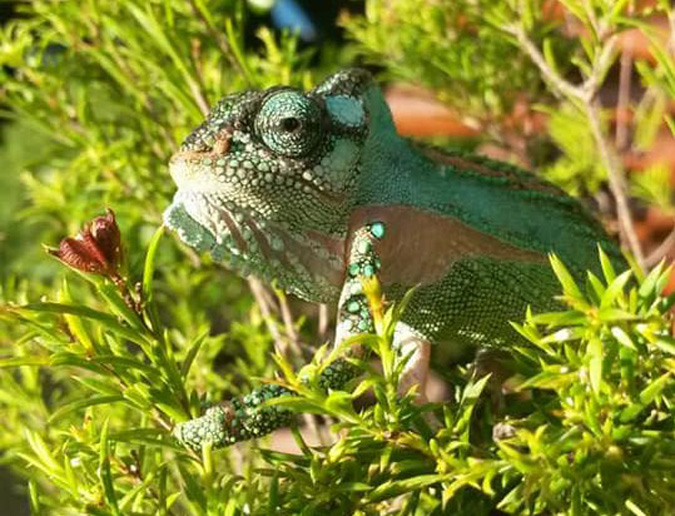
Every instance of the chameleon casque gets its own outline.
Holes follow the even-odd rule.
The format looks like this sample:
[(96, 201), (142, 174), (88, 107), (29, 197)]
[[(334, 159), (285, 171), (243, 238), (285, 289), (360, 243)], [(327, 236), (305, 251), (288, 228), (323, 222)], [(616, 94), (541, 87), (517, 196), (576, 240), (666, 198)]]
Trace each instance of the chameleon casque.
[[(377, 274), (387, 301), (398, 301), (412, 286), (418, 286), (396, 330), (395, 345), (410, 356), (402, 384), (424, 383), (428, 368), (430, 343), (445, 346), (503, 346), (519, 338), (507, 321), (522, 320), (528, 305), (539, 311), (553, 308), (559, 288), (546, 256), (554, 251), (578, 279), (588, 270), (598, 271), (597, 244), (617, 263), (624, 263), (619, 248), (580, 203), (553, 185), (511, 165), (482, 158), (422, 147), (398, 135), (382, 93), (368, 72), (357, 68), (337, 72), (308, 93), (284, 86), (229, 95), (217, 104), (204, 122), (188, 136), (170, 162), (170, 172), (179, 189), (163, 218), (188, 246), (207, 252), (243, 277), (252, 274), (308, 301), (338, 304), (336, 344), (351, 335), (372, 331), (372, 320), (359, 278)], [(198, 450), (208, 440), (216, 447), (262, 435), (289, 422), (293, 414), (282, 408), (260, 405), (269, 398), (290, 393), (283, 387), (269, 384), (242, 398), (212, 406), (202, 417), (177, 425), (174, 433), (184, 444)], [(326, 388), (340, 388), (358, 372), (348, 361), (338, 359), (325, 369), (320, 380)]]

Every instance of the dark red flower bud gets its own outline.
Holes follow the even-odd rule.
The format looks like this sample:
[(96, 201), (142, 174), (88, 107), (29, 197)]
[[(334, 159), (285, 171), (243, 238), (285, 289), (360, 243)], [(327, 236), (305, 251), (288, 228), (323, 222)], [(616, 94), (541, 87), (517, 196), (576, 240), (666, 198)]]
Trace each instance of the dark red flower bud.
[(91, 222), (91, 234), (98, 248), (104, 256), (108, 263), (113, 265), (117, 265), (121, 257), (121, 235), (115, 219), (114, 212), (108, 208), (106, 215), (97, 217)]
[(112, 276), (117, 274), (116, 268), (121, 258), (121, 236), (112, 210), (108, 210), (107, 215), (97, 217), (83, 228), (75, 238), (64, 238), (60, 243), (59, 250), (51, 249), (48, 252), (71, 267), (84, 272), (100, 273)]
[(50, 249), (48, 252), (66, 264), (78, 270), (86, 272), (104, 273), (107, 269), (107, 264), (102, 262), (92, 253), (89, 245), (83, 240), (75, 238), (66, 238), (61, 240), (59, 249)]

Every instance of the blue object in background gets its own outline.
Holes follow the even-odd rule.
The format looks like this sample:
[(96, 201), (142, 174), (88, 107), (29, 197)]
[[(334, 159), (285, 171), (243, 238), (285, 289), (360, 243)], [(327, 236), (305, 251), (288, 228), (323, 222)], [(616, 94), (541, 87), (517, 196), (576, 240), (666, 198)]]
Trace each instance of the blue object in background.
[(299, 4), (294, 0), (277, 0), (272, 8), (270, 12), (273, 22), (278, 29), (288, 29), (299, 34), (299, 37), (306, 42), (314, 41), (317, 37), (317, 31), (315, 25), (307, 14)]

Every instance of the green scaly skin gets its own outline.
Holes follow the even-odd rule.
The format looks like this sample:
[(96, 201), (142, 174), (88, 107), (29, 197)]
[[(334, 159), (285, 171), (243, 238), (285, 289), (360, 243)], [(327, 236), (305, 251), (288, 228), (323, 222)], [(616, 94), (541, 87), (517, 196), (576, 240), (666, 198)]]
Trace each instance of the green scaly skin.
[[(285, 87), (238, 93), (225, 97), (171, 158), (170, 171), (179, 189), (164, 216), (166, 225), (177, 232), (182, 241), (200, 251), (207, 251), (242, 276), (252, 274), (308, 301), (338, 304), (336, 344), (350, 336), (373, 328), (358, 276), (378, 273), (386, 299), (397, 302), (410, 287), (418, 285), (400, 324), (400, 335), (446, 346), (502, 346), (519, 339), (507, 321), (522, 319), (528, 305), (539, 311), (554, 308), (558, 286), (545, 255), (554, 251), (578, 279), (588, 270), (598, 272), (597, 245), (621, 268), (625, 266), (620, 250), (588, 212), (578, 202), (554, 186), (517, 167), (479, 157), (422, 148), (398, 136), (380, 89), (365, 70), (352, 69), (338, 72), (307, 93)], [(293, 393), (276, 385), (266, 385), (244, 398), (212, 407), (200, 418), (177, 426), (175, 433), (181, 441), (197, 450), (208, 440), (216, 447), (259, 436), (288, 423), (291, 414), (277, 407), (258, 408), (265, 399)], [(341, 359), (324, 370), (323, 385), (340, 388), (357, 373), (353, 366)]]

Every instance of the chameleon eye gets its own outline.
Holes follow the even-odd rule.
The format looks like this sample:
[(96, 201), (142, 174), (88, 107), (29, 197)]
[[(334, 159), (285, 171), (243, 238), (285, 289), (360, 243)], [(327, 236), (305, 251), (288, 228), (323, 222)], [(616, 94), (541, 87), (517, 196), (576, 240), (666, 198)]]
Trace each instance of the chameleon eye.
[(321, 116), (321, 110), (317, 104), (300, 93), (292, 90), (285, 90), (270, 96), (262, 105), (255, 119), (255, 131), (269, 149), (278, 154), (295, 158), (303, 156), (313, 150), (320, 139), (322, 131)]
[(280, 124), (282, 130), (288, 132), (293, 132), (300, 128), (301, 124), (297, 118), (291, 117), (281, 119)]

